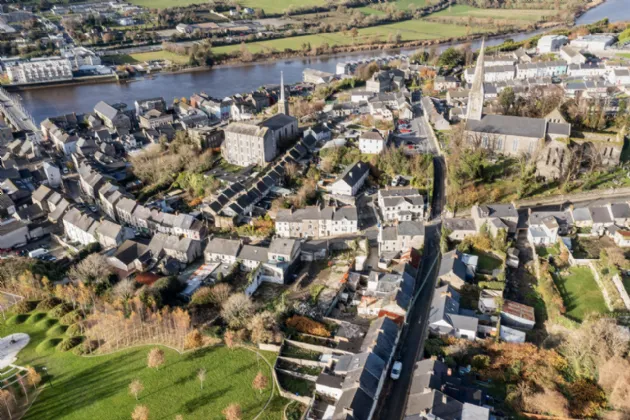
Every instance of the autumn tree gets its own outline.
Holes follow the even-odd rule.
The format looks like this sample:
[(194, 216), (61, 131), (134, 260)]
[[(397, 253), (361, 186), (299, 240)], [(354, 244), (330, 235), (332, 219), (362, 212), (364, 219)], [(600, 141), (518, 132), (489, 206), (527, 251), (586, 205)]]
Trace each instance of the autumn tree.
[(220, 305), (228, 300), (232, 291), (230, 285), (226, 283), (220, 283), (213, 286), (210, 290), (211, 301), (216, 305)]
[(148, 354), (147, 363), (148, 368), (154, 368), (157, 370), (165, 363), (165, 359), (164, 352), (162, 349), (156, 347), (150, 350)]
[(258, 390), (260, 394), (267, 388), (269, 381), (267, 377), (260, 371), (259, 371), (254, 379), (252, 383), (252, 387), (256, 390)]
[(40, 384), (42, 379), (40, 374), (33, 367), (29, 366), (26, 367), (27, 371), (27, 380), (29, 384), (31, 387), (35, 388)]
[(133, 412), (131, 416), (132, 420), (148, 420), (149, 418), (149, 408), (143, 405), (136, 405)]
[(16, 408), (15, 397), (9, 389), (5, 388), (0, 390), (0, 404), (6, 412), (9, 419), (10, 420), (13, 418), (13, 415)]
[(197, 372), (197, 379), (199, 380), (201, 389), (203, 390), (203, 386), (204, 382), (206, 379), (207, 372), (206, 369), (202, 368)]
[(232, 403), (223, 410), (222, 413), (225, 417), (226, 420), (241, 420), (242, 418), (242, 411), (240, 405), (236, 404), (237, 403)]
[(129, 385), (129, 393), (137, 400), (135, 401), (139, 400), (139, 396), (145, 388), (139, 379), (133, 379)]
[(231, 328), (239, 329), (244, 327), (253, 315), (255, 311), (254, 305), (250, 299), (243, 293), (239, 293), (231, 296), (223, 303), (221, 314), (222, 318), (226, 321)]
[(233, 349), (239, 345), (240, 345), (240, 339), (238, 334), (233, 330), (227, 330), (224, 335), (224, 340), (225, 344), (229, 349)]
[(269, 311), (264, 311), (255, 314), (251, 319), (247, 327), (250, 332), (250, 338), (253, 343), (269, 343), (275, 341), (276, 335), (279, 331), (274, 314)]
[(203, 337), (201, 333), (198, 329), (196, 329), (187, 334), (185, 341), (185, 345), (184, 348), (187, 349), (197, 349), (203, 346)]

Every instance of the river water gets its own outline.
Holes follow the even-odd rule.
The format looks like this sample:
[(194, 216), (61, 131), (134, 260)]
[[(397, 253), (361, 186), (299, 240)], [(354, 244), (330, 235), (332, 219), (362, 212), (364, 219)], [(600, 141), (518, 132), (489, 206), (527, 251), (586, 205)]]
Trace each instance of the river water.
[[(265, 84), (279, 83), (280, 71), (284, 72), (285, 83), (295, 83), (302, 80), (302, 72), (306, 67), (334, 73), (336, 64), (341, 61), (362, 59), (394, 54), (390, 51), (369, 51), (336, 56), (317, 58), (296, 58), (265, 63), (260, 63), (244, 66), (223, 67), (206, 71), (172, 74), (159, 74), (151, 79), (142, 79), (125, 84), (110, 83), (53, 87), (21, 92), (24, 104), (38, 123), (46, 118), (73, 112), (82, 113), (91, 111), (96, 103), (102, 100), (109, 103), (124, 102), (131, 105), (135, 100), (159, 96), (163, 97), (169, 102), (175, 98), (188, 97), (194, 93), (203, 92), (218, 98), (252, 91)], [(578, 24), (591, 23), (606, 17), (613, 21), (630, 20), (630, 0), (609, 0), (602, 5), (590, 10), (578, 19)], [(494, 38), (487, 41), (485, 45), (498, 45), (508, 38), (519, 40), (526, 39), (541, 31)], [(472, 48), (479, 48), (480, 41), (475, 41)], [(410, 54), (414, 49), (401, 51)]]

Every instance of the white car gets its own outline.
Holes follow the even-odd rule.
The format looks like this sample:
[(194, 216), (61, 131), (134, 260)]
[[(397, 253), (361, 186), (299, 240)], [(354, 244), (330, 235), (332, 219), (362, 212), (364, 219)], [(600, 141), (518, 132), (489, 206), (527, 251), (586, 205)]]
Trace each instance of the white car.
[(396, 380), (400, 378), (402, 367), (402, 362), (398, 361), (396, 361), (393, 365), (392, 370), (390, 376), (393, 380)]

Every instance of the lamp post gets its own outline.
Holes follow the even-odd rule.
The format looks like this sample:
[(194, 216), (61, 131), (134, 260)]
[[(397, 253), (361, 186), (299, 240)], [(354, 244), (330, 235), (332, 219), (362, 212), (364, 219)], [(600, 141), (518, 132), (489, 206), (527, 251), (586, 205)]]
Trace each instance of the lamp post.
[(53, 387), (53, 385), (49, 375), (47, 367), (43, 366), (42, 369), (46, 374), (46, 376), (47, 380), (51, 387)]

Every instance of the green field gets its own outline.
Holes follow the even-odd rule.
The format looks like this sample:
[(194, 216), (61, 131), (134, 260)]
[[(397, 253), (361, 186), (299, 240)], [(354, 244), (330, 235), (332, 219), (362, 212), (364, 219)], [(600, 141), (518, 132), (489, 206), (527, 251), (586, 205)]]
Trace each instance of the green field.
[[(399, 32), (403, 41), (426, 40), (462, 36), (466, 35), (466, 28), (462, 26), (437, 23), (420, 20), (411, 20), (390, 24), (360, 29), (356, 42), (358, 44), (365, 43), (373, 39), (386, 41), (391, 33), (395, 37)], [(266, 49), (282, 51), (287, 49), (300, 50), (303, 43), (309, 43), (314, 47), (327, 43), (331, 46), (342, 45), (351, 45), (354, 41), (352, 37), (344, 33), (331, 33), (293, 37), (245, 44), (250, 52), (255, 53)], [(231, 45), (212, 48), (216, 54), (224, 54), (239, 50), (241, 45)], [(475, 28), (478, 33), (484, 32), (484, 28)]]
[(355, 8), (351, 10), (357, 10), (361, 12), (366, 15), (374, 15), (381, 16), (386, 14), (382, 11), (368, 6), (362, 6), (364, 7)]
[[(271, 374), (269, 366), (252, 352), (245, 349), (230, 350), (223, 346), (208, 348), (183, 355), (165, 348), (166, 363), (158, 371), (146, 367), (147, 353), (151, 347), (140, 347), (124, 350), (107, 356), (81, 357), (72, 353), (38, 347), (45, 340), (63, 338), (55, 324), (47, 329), (43, 324), (51, 319), (44, 318), (36, 324), (0, 325), (0, 336), (4, 337), (15, 332), (23, 332), (30, 335), (31, 341), (18, 355), (17, 365), (31, 365), (39, 371), (45, 366), (49, 370), (51, 382), (43, 376), (44, 389), (24, 419), (108, 420), (113, 419), (128, 420), (136, 404), (144, 404), (150, 409), (150, 419), (172, 419), (179, 413), (186, 419), (223, 419), (222, 410), (231, 403), (240, 403), (244, 418), (251, 419), (261, 411), (270, 396), (271, 385), (262, 394), (252, 389), (251, 382), (259, 370), (269, 377), (271, 384)], [(260, 418), (267, 420), (280, 420), (283, 406), (288, 402), (275, 396), (271, 403)], [(128, 394), (128, 386), (132, 379), (139, 379), (145, 387), (138, 402)], [(201, 367), (208, 371), (203, 391), (195, 375)], [(263, 353), (272, 365), (276, 357), (274, 353)]]
[(393, 3), (398, 9), (403, 10), (407, 10), (414, 7), (421, 8), (425, 6), (426, 4), (426, 0), (398, 0)]
[(601, 292), (589, 267), (571, 267), (569, 270), (570, 274), (566, 277), (554, 276), (554, 279), (562, 297), (566, 308), (566, 316), (575, 320), (582, 321), (589, 313), (604, 313), (609, 312)]
[(319, 6), (325, 6), (329, 3), (324, 0), (241, 0), (237, 2), (245, 7), (248, 7), (256, 9), (263, 9), (268, 14), (273, 14), (284, 13), (289, 7), (297, 8)]
[(545, 16), (553, 16), (558, 13), (554, 10), (536, 10), (514, 9), (486, 9), (476, 8), (465, 5), (457, 5), (430, 15), (433, 17), (455, 17), (464, 20), (469, 16), (476, 18), (489, 18), (505, 20), (518, 20), (530, 22), (540, 21)]
[(167, 51), (161, 50), (163, 51), (150, 52), (113, 56), (107, 56), (105, 60), (113, 61), (116, 64), (135, 64), (142, 63), (146, 61), (157, 60), (169, 60), (176, 64), (187, 64), (189, 59), (187, 56), (180, 55)]
[(204, 4), (208, 1), (200, 0), (129, 0), (129, 3), (139, 6), (151, 9), (162, 9), (176, 7), (183, 7), (195, 4)]

